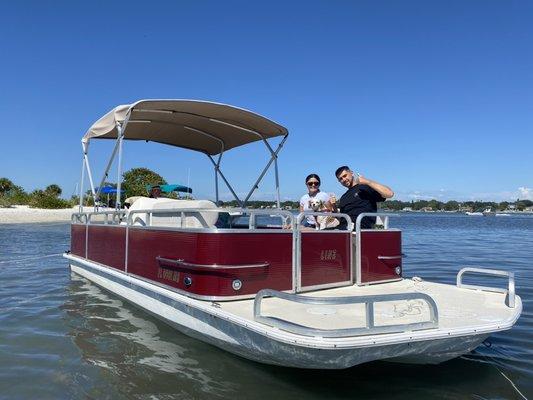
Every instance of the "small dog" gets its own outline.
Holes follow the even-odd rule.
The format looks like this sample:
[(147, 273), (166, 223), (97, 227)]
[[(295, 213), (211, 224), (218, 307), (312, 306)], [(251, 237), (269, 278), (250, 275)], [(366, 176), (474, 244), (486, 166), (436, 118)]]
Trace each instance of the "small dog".
[[(315, 216), (316, 224), (316, 229), (319, 230), (329, 229), (337, 227), (341, 223), (337, 219), (331, 216)], [(320, 200), (313, 198), (309, 200), (309, 205), (312, 210), (316, 212), (332, 212), (330, 207), (329, 202), (325, 203)]]

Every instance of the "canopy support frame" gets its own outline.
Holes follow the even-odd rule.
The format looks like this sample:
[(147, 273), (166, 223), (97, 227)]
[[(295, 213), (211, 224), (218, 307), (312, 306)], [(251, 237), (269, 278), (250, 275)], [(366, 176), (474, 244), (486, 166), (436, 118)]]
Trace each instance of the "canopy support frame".
[[(218, 163), (214, 161), (213, 157), (210, 155), (206, 153), (206, 154), (213, 164), (215, 168), (215, 173), (220, 175), (223, 180), (228, 188), (231, 192), (241, 208), (244, 208), (244, 203), (240, 199), (222, 172), (220, 168), (220, 163), (222, 155), (222, 152), (219, 156), (219, 158)], [(218, 201), (218, 180), (216, 181), (217, 187), (217, 203)]]
[[(83, 201), (84, 181), (85, 170), (87, 170), (87, 174), (89, 181), (93, 198), (95, 200), (95, 190), (93, 181), (92, 172), (90, 166), (88, 155), (88, 151), (89, 143), (82, 142), (83, 156), (82, 171), (80, 189), (80, 207), (84, 206), (83, 205)], [(95, 204), (96, 207), (96, 201)]]
[[(217, 119), (213, 118), (209, 118), (210, 121), (224, 125), (246, 132), (253, 134), (261, 138), (264, 143), (268, 149), (274, 159), (275, 169), (275, 175), (276, 193), (277, 205), (278, 209), (281, 207), (280, 200), (279, 175), (278, 164), (277, 162), (278, 154), (286, 139), (288, 134), (285, 135), (277, 150), (275, 152), (272, 148), (265, 137), (258, 132), (250, 129)], [(269, 163), (260, 177), (252, 188), (250, 192), (244, 202), (244, 206), (246, 204), (255, 189), (257, 189), (260, 182), (270, 166), (272, 162), (271, 159)]]
[[(244, 207), (253, 193), (259, 186), (259, 184), (270, 167), (275, 160), (276, 170), (276, 179), (277, 201), (277, 205), (280, 209), (279, 185), (277, 170), (277, 156), (279, 152), (283, 146), (288, 136), (289, 135), (285, 135), (283, 139), (279, 144), (276, 150), (273, 152), (271, 147), (267, 142), (267, 146), (271, 152), (271, 157), (269, 161), (258, 178), (248, 194), (244, 201)], [(266, 139), (263, 138), (263, 140), (266, 144)]]
[[(121, 177), (122, 169), (122, 148), (124, 133), (123, 135), (124, 129), (128, 121), (130, 113), (124, 122), (124, 124), (117, 124), (118, 136), (118, 148), (117, 183), (117, 190), (115, 202), (115, 206), (116, 210), (121, 210), (121, 185), (122, 181)], [(105, 180), (105, 175), (104, 178)]]
[(106, 179), (109, 175), (109, 171), (111, 167), (115, 157), (118, 149), (121, 144), (121, 140), (120, 139), (121, 137), (120, 134), (115, 143), (115, 145), (109, 161), (105, 170), (101, 181), (100, 182), (97, 193), (96, 194), (96, 199), (99, 199), (100, 195), (102, 189)]
[(79, 193), (79, 212), (83, 212), (83, 208), (84, 188), (85, 168), (85, 159), (83, 159), (82, 162), (81, 175)]
[[(275, 151), (269, 143), (267, 139), (259, 132), (216, 118), (211, 118), (201, 115), (197, 115), (213, 122), (232, 127), (258, 136), (263, 142), (270, 153), (271, 157), (247, 195), (244, 201), (241, 200), (222, 172), (220, 167), (223, 154), (225, 150), (225, 144), (222, 139), (199, 129), (191, 127), (186, 125), (182, 125), (184, 128), (206, 136), (219, 142), (221, 146), (220, 152), (216, 161), (212, 155), (207, 152), (204, 152), (213, 164), (215, 172), (215, 193), (217, 205), (219, 201), (219, 174), (241, 208), (246, 208), (247, 203), (252, 195), (255, 191), (273, 163), (274, 163), (277, 207), (281, 209), (279, 180), (278, 155), (288, 136), (288, 132), (284, 136)], [(80, 208), (83, 204), (83, 188), (85, 169), (86, 167), (91, 187), (91, 191), (95, 201), (95, 208), (103, 186), (108, 175), (113, 162), (118, 151), (117, 180), (117, 195), (116, 208), (119, 209), (121, 205), (121, 200), (120, 195), (121, 191), (122, 151), (125, 130), (133, 111), (144, 111), (168, 113), (176, 113), (180, 111), (162, 110), (138, 110), (131, 108), (129, 109), (123, 122), (114, 121), (117, 131), (117, 140), (96, 194), (88, 157), (88, 141), (82, 141), (84, 152), (84, 162), (82, 166), (82, 171), (80, 193)], [(152, 122), (151, 120), (135, 121), (134, 122)]]

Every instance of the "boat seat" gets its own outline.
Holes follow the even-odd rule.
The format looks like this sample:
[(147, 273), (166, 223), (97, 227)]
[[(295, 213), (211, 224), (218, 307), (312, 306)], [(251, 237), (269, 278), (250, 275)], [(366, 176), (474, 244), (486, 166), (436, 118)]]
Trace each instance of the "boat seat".
[[(200, 211), (203, 209), (212, 209), (217, 207), (213, 202), (206, 200), (179, 200), (164, 198), (153, 198), (141, 197), (132, 204), (128, 211), (128, 217), (134, 210), (173, 210), (194, 209), (185, 213), (183, 227), (190, 228), (214, 228), (218, 218), (218, 212)], [(152, 214), (151, 219), (149, 213), (134, 213), (132, 226), (146, 226), (169, 227), (177, 228), (182, 227), (181, 215), (180, 211), (168, 212)]]

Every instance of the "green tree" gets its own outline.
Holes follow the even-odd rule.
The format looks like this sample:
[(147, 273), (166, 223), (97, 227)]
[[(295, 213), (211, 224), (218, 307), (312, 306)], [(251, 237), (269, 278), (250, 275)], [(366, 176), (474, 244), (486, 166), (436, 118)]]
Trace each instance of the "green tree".
[(444, 204), (444, 209), (447, 211), (454, 211), (459, 209), (459, 203), (456, 201), (452, 200), (447, 202)]
[(123, 180), (122, 187), (125, 192), (125, 198), (133, 196), (145, 196), (148, 194), (146, 190), (146, 185), (160, 185), (168, 183), (159, 174), (146, 168), (133, 168), (123, 174)]
[(57, 197), (56, 198), (60, 196), (62, 192), (62, 189), (56, 184), (52, 184), (48, 186), (47, 186), (44, 192), (45, 195), (53, 197)]
[(498, 209), (503, 211), (508, 209), (509, 205), (509, 202), (503, 201), (504, 202), (500, 202), (498, 206)]
[(11, 190), (14, 186), (13, 182), (7, 178), (0, 178), (0, 195), (2, 195), (6, 193)]

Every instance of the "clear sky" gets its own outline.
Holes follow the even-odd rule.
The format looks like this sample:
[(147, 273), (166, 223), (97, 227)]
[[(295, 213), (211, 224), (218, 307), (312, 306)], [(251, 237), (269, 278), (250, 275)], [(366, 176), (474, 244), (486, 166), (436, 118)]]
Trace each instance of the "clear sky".
[[(346, 164), (369, 178), (391, 186), (401, 201), (417, 198), (507, 200), (533, 198), (533, 1), (218, 1), (89, 1), (35, 1), (3, 2), (0, 11), (0, 173), (30, 191), (56, 182), (69, 197), (79, 180), (81, 168), (81, 137), (91, 124), (114, 106), (148, 98), (181, 98), (209, 100), (231, 104), (257, 112), (289, 128), (290, 135), (279, 161), (282, 199), (297, 199), (305, 192), (304, 177), (313, 171), (322, 177), (324, 191), (343, 193), (333, 174), (337, 166)], [(190, 183), (198, 197), (214, 198), (212, 165), (205, 156), (161, 145), (129, 142), (125, 147), (125, 169), (142, 165), (158, 171), (170, 183)], [(228, 152), (221, 167), (239, 193), (247, 192), (267, 160), (265, 148), (256, 145)], [(98, 181), (112, 148), (111, 141), (93, 142), (90, 157)], [(274, 199), (273, 174), (268, 175), (254, 199)], [(221, 186), (222, 197), (230, 198)]]

